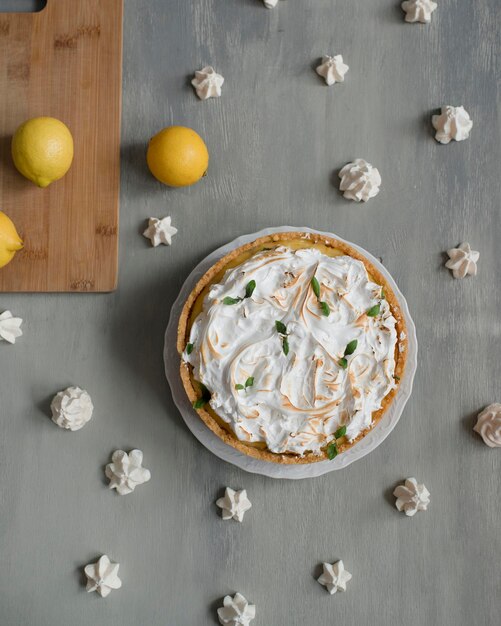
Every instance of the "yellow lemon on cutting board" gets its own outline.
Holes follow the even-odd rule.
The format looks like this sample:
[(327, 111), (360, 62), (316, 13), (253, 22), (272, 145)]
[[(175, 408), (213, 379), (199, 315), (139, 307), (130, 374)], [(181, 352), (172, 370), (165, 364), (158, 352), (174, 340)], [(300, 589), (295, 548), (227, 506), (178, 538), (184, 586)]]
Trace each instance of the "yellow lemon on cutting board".
[(8, 264), (14, 257), (17, 251), (21, 250), (23, 247), (23, 243), (11, 219), (4, 213), (0, 210), (0, 268)]
[(166, 185), (174, 187), (181, 187), (191, 185), (195, 183), (206, 174), (209, 160), (209, 155), (205, 142), (194, 130), (181, 126), (169, 126), (158, 133), (150, 139), (147, 152), (147, 164), (153, 176)]
[(51, 117), (36, 117), (25, 122), (18, 127), (13, 137), (11, 147), (13, 160), (16, 167), (22, 175), (42, 188), (63, 177), (69, 169), (72, 163), (74, 151), (73, 138), (67, 126), (59, 120)]

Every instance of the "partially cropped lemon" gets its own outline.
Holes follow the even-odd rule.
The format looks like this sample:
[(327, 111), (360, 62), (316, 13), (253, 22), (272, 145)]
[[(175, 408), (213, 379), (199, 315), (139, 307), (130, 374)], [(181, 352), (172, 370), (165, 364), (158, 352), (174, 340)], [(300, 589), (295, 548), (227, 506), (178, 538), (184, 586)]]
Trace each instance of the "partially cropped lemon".
[(12, 142), (12, 155), (14, 163), (19, 172), (40, 187), (46, 187), (53, 182), (63, 177), (69, 169), (72, 163), (74, 151), (73, 139), (70, 131), (64, 123), (57, 119), (50, 117), (37, 117), (24, 122), (15, 132)]
[(206, 174), (209, 160), (208, 150), (202, 138), (192, 129), (180, 126), (170, 126), (162, 130), (150, 139), (147, 152), (147, 162), (151, 172), (160, 182), (173, 187), (181, 187), (193, 184)]
[(8, 264), (14, 257), (17, 251), (21, 250), (23, 247), (23, 243), (11, 219), (4, 213), (0, 211), (0, 268)]

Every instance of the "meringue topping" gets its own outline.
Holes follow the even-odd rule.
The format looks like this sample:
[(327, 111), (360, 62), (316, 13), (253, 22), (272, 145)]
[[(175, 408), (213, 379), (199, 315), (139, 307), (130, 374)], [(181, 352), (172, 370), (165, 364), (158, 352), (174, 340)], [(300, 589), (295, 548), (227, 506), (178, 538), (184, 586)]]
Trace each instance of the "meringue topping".
[(449, 249), (447, 253), (450, 258), (446, 263), (445, 267), (451, 270), (455, 279), (462, 279), (469, 275), (476, 276), (477, 272), (477, 263), (479, 259), (479, 252), (471, 250), (470, 244), (467, 242), (460, 244), (458, 248)]
[(473, 123), (468, 113), (463, 106), (456, 107), (448, 105), (441, 108), (441, 115), (432, 115), (432, 124), (436, 131), (435, 139), (442, 144), (448, 144), (451, 140), (460, 141), (466, 140), (469, 136)]
[(365, 202), (374, 197), (380, 192), (381, 178), (379, 170), (363, 159), (355, 159), (355, 161), (344, 166), (339, 173), (341, 181), (340, 186), (340, 190), (344, 192), (344, 197), (357, 202), (363, 201)]
[(405, 21), (411, 23), (419, 22), (422, 23), (429, 23), (431, 20), (431, 15), (438, 5), (432, 0), (405, 0), (400, 4), (405, 13)]
[[(362, 262), (348, 256), (330, 257), (313, 248), (293, 250), (280, 246), (256, 254), (239, 266), (228, 270), (219, 284), (213, 284), (205, 297), (202, 310), (191, 327), (189, 341), (191, 349), (183, 353), (183, 359), (193, 366), (193, 376), (211, 392), (210, 406), (230, 427), (238, 439), (247, 442), (264, 442), (269, 450), (276, 453), (290, 452), (300, 454), (310, 451), (319, 454), (341, 426), (346, 426), (346, 437), (350, 442), (372, 425), (372, 413), (381, 408), (384, 397), (394, 388), (396, 321), (379, 285), (371, 281)], [(320, 299), (316, 295), (311, 285), (314, 277), (319, 281)], [(255, 284), (250, 297), (243, 297), (250, 282)], [(356, 349), (345, 356), (348, 344), (356, 345)], [(376, 307), (378, 313), (371, 317), (366, 313)], [(253, 385), (245, 387), (242, 383), (250, 378)]]
[(222, 86), (224, 82), (224, 77), (216, 72), (212, 66), (207, 66), (195, 72), (195, 76), (191, 82), (195, 90), (198, 97), (203, 100), (220, 97), (222, 92)]
[(23, 321), (21, 318), (14, 317), (12, 313), (8, 310), (7, 310), (0, 314), (0, 341), (3, 340), (11, 344), (15, 343), (16, 339), (22, 335), (21, 325)]
[(220, 498), (215, 502), (217, 506), (222, 509), (222, 519), (225, 520), (233, 519), (238, 522), (242, 522), (245, 512), (250, 509), (252, 505), (249, 499), (248, 499), (246, 490), (235, 491), (227, 486), (224, 497)]
[(493, 403), (485, 408), (478, 416), (476, 425), (474, 426), (473, 430), (479, 434), (486, 445), (492, 448), (497, 448), (501, 447), (501, 403)]
[(327, 591), (332, 595), (339, 591), (346, 592), (346, 584), (352, 579), (352, 575), (344, 568), (344, 564), (342, 560), (340, 560), (333, 564), (323, 563), (323, 574), (318, 578), (318, 582), (326, 587)]
[(344, 82), (344, 77), (350, 67), (344, 63), (342, 55), (337, 55), (333, 57), (326, 55), (322, 57), (321, 64), (316, 69), (317, 74), (324, 78), (327, 85), (330, 86), (338, 82)]
[(103, 598), (107, 597), (112, 590), (118, 589), (122, 586), (122, 582), (118, 576), (119, 563), (112, 563), (107, 555), (102, 555), (96, 563), (92, 563), (85, 566), (84, 571), (87, 578), (87, 584), (86, 588), (87, 592), (91, 592), (95, 591)]
[(110, 481), (109, 486), (110, 489), (115, 489), (119, 495), (126, 495), (133, 492), (137, 485), (140, 485), (150, 480), (151, 476), (150, 471), (142, 467), (143, 457), (143, 451), (135, 449), (128, 454), (122, 450), (116, 450), (112, 456), (112, 463), (106, 465), (105, 474)]
[(264, 4), (266, 8), (271, 9), (275, 7), (278, 3), (278, 0), (263, 0)]
[(419, 511), (426, 511), (429, 503), (430, 503), (430, 493), (424, 485), (425, 484), (418, 484), (416, 478), (410, 478), (405, 481), (404, 485), (398, 485), (392, 494), (397, 498), (395, 505), (399, 511), (404, 511), (407, 516), (413, 516)]
[(172, 241), (172, 236), (176, 234), (179, 231), (171, 225), (171, 216), (160, 219), (155, 217), (149, 217), (147, 229), (143, 232), (143, 236), (150, 239), (153, 247), (156, 247), (161, 244), (167, 245), (171, 245)]
[(51, 403), (52, 421), (60, 427), (72, 431), (80, 430), (92, 417), (94, 407), (89, 393), (77, 386), (71, 386), (64, 390), (57, 393)]
[(249, 604), (245, 597), (241, 594), (237, 592), (233, 598), (229, 595), (224, 597), (223, 603), (223, 607), (219, 608), (217, 612), (220, 624), (227, 626), (249, 626), (250, 622), (255, 618), (256, 612), (256, 606)]

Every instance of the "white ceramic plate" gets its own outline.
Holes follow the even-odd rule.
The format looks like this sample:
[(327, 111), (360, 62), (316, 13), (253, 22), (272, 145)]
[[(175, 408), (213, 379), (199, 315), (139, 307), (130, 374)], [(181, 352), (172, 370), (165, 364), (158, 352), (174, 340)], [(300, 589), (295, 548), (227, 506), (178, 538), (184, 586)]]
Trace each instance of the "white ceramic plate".
[[(303, 228), (283, 226), (272, 228), (268, 228), (256, 233), (242, 236), (214, 251), (196, 266), (185, 282), (172, 308), (170, 318), (165, 337), (164, 359), (166, 376), (169, 383), (174, 401), (189, 429), (200, 442), (218, 457), (247, 471), (275, 478), (299, 479), (319, 476), (331, 471), (341, 469), (366, 455), (382, 443), (395, 427), (410, 396), (417, 363), (417, 341), (414, 323), (410, 315), (406, 301), (391, 276), (381, 263), (369, 253), (355, 244), (346, 241), (334, 234)], [(345, 242), (357, 250), (374, 264), (390, 284), (397, 298), (406, 323), (408, 336), (408, 349), (406, 368), (395, 398), (377, 426), (353, 447), (339, 455), (333, 460), (301, 465), (282, 465), (255, 459), (244, 454), (226, 444), (213, 433), (204, 423), (193, 408), (185, 392), (179, 373), (179, 356), (176, 349), (178, 321), (185, 302), (197, 282), (214, 263), (234, 249), (261, 237), (271, 234), (291, 231), (319, 233)]]

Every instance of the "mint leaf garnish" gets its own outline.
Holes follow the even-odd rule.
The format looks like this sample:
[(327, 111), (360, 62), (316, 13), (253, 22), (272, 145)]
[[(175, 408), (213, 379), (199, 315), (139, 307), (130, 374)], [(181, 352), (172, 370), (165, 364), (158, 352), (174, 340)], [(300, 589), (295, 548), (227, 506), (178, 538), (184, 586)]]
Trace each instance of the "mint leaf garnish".
[(287, 329), (284, 323), (280, 321), (276, 320), (278, 321), (275, 321), (275, 326), (278, 333), (283, 335), (287, 335)]
[(342, 425), (335, 433), (334, 436), (337, 440), (338, 439), (345, 436), (347, 429), (346, 425)]
[(244, 390), (244, 386), (241, 384), (236, 384), (235, 387), (236, 390)]
[(227, 296), (222, 301), (224, 305), (234, 305), (242, 301), (242, 298), (235, 298)]
[(347, 345), (345, 349), (344, 356), (348, 356), (354, 353), (358, 345), (358, 341), (356, 339), (351, 341), (347, 344)]
[(255, 280), (251, 280), (247, 285), (246, 287), (245, 294), (245, 298), (250, 298), (252, 295), (256, 287), (256, 283)]
[(186, 347), (186, 351), (187, 355), (190, 355), (192, 352), (194, 347), (192, 343), (188, 343)]
[(347, 359), (343, 357), (338, 361), (338, 365), (339, 365), (344, 369), (346, 369), (348, 365), (348, 363)]
[(311, 286), (315, 295), (318, 300), (320, 297), (320, 285), (318, 280), (314, 275), (311, 281)]
[(245, 388), (252, 386), (253, 386), (254, 382), (254, 377), (250, 377), (246, 380), (245, 384)]
[(320, 306), (322, 311), (322, 314), (325, 316), (329, 316), (330, 312), (330, 308), (328, 304), (325, 302), (320, 302)]
[(380, 304), (376, 304), (367, 311), (366, 314), (369, 317), (376, 317), (380, 312)]
[(337, 456), (338, 452), (337, 446), (335, 442), (334, 442), (329, 445), (327, 449), (327, 453), (329, 460), (332, 460)]
[(381, 294), (380, 296), (383, 301), (385, 298), (385, 294), (384, 287), (381, 287)]
[(289, 343), (287, 338), (285, 337), (284, 336), (282, 347), (283, 347), (283, 351), (286, 356), (289, 354)]
[(202, 393), (201, 397), (194, 402), (193, 405), (194, 409), (199, 409), (206, 405), (210, 400), (211, 398), (211, 393), (203, 383), (199, 383), (200, 388)]

